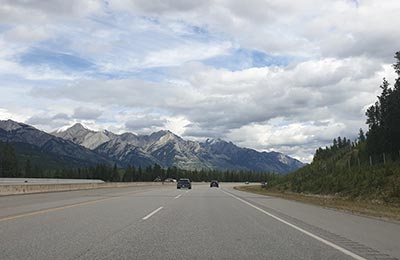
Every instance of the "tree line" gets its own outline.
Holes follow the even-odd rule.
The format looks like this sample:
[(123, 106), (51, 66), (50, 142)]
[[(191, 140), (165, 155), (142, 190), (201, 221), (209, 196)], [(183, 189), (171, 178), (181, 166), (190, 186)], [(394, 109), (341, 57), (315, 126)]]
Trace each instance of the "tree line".
[(113, 166), (101, 164), (89, 167), (54, 169), (39, 168), (39, 166), (32, 163), (29, 157), (20, 163), (17, 154), (11, 143), (4, 143), (0, 142), (0, 177), (14, 177), (37, 178), (57, 178), (80, 179), (98, 179), (109, 182), (124, 182), (147, 181), (153, 181), (157, 179), (163, 180), (167, 178), (172, 178), (176, 179), (183, 178), (188, 178), (194, 181), (207, 181), (216, 180), (228, 182), (240, 182), (249, 181), (253, 182), (270, 181), (277, 177), (273, 174), (268, 172), (232, 171), (210, 170), (186, 170), (173, 167), (163, 168), (157, 164), (146, 167), (137, 167), (130, 165), (125, 168), (118, 168), (115, 163)]
[(368, 126), (367, 134), (360, 128), (357, 140), (352, 141), (348, 139), (339, 137), (334, 139), (333, 143), (330, 147), (318, 148), (314, 156), (313, 161), (325, 160), (334, 157), (341, 157), (342, 154), (352, 150), (357, 157), (357, 164), (374, 164), (377, 162), (396, 161), (400, 160), (400, 52), (396, 52), (395, 57), (396, 61), (393, 66), (398, 77), (395, 82), (392, 88), (389, 83), (384, 77), (381, 86), (380, 84), (381, 93), (377, 98), (376, 102), (368, 108), (365, 114), (367, 118), (366, 123)]
[(400, 51), (395, 54), (396, 62), (393, 66), (398, 77), (395, 81), (394, 86), (390, 88), (390, 83), (384, 78), (381, 86), (382, 92), (375, 104), (369, 107), (366, 113), (367, 119), (367, 123), (369, 128), (366, 139), (367, 143), (367, 151), (372, 154), (380, 154), (385, 153), (392, 159), (397, 161), (400, 157)]

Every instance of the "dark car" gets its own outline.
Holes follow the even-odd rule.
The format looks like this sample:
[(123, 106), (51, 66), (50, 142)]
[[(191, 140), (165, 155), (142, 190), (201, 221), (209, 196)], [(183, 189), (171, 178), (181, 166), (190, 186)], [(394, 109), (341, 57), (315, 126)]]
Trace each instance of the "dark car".
[(218, 189), (219, 185), (219, 184), (217, 180), (212, 180), (210, 183), (210, 187), (217, 187)]
[(184, 188), (191, 189), (191, 183), (189, 179), (179, 179), (179, 181), (177, 183), (177, 189), (178, 189)]

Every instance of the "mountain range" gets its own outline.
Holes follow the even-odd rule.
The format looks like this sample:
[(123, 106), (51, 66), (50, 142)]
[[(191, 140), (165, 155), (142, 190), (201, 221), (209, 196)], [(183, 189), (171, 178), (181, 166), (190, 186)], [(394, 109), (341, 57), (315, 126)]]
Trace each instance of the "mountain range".
[(155, 132), (148, 135), (138, 135), (131, 133), (116, 134), (108, 131), (93, 131), (78, 123), (68, 128), (64, 128), (49, 134), (28, 125), (10, 120), (0, 121), (0, 140), (15, 143), (31, 145), (43, 152), (51, 154), (66, 161), (72, 161), (78, 165), (92, 165), (100, 163), (110, 164), (116, 163), (121, 167), (132, 165), (145, 167), (156, 163), (163, 167), (169, 167), (173, 166), (183, 169), (204, 169), (260, 171), (268, 171), (278, 173), (288, 173), (304, 166), (302, 162), (283, 154), (276, 152), (261, 152), (251, 149), (239, 147), (232, 143), (219, 139), (208, 139), (202, 142), (186, 140), (171, 132), (166, 130)]
[[(26, 124), (20, 123), (11, 120), (1, 121), (0, 119), (0, 141), (12, 143), (16, 150), (25, 157), (32, 157), (36, 164), (57, 165), (68, 167), (76, 167), (89, 166), (97, 164), (111, 164), (114, 162), (108, 158), (98, 154), (93, 151), (73, 142), (52, 135)], [(46, 159), (46, 163), (42, 161)]]

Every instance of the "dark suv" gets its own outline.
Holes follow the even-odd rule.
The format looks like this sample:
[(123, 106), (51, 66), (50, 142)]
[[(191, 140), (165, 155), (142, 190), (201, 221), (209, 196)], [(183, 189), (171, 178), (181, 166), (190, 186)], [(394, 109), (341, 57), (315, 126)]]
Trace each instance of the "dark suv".
[(190, 189), (191, 189), (191, 183), (189, 179), (185, 179), (181, 178), (177, 183), (177, 189), (185, 188)]
[(219, 185), (219, 184), (217, 180), (212, 180), (210, 183), (210, 187), (217, 187), (218, 189)]

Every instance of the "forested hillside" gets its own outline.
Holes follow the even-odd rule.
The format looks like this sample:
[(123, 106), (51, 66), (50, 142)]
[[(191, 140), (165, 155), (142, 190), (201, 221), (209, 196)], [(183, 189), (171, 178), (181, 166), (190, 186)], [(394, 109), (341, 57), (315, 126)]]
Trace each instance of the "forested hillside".
[(270, 188), (298, 192), (318, 194), (332, 194), (364, 198), (379, 199), (385, 201), (400, 201), (400, 51), (395, 54), (396, 62), (393, 66), (398, 76), (392, 87), (384, 77), (381, 87), (382, 91), (375, 104), (368, 108), (366, 113), (368, 129), (366, 134), (360, 129), (357, 140), (352, 141), (344, 137), (335, 138), (331, 146), (317, 149), (311, 164), (293, 173), (275, 179), (270, 184)]
[(124, 169), (119, 169), (116, 164), (112, 166), (101, 164), (95, 166), (85, 167), (77, 167), (70, 160), (65, 160), (61, 157), (42, 152), (33, 146), (32, 147), (25, 144), (11, 143), (5, 143), (0, 141), (0, 177), (33, 177), (87, 179), (100, 179), (106, 181), (121, 181), (125, 182), (138, 181), (152, 181), (156, 179), (174, 178), (177, 179), (182, 177), (189, 178), (194, 181), (209, 181), (215, 179), (221, 181), (233, 181), (238, 182), (251, 181), (255, 182), (272, 180), (278, 176), (267, 172), (233, 171), (205, 170), (185, 170), (174, 167), (170, 167), (166, 169), (157, 164), (146, 167), (136, 167), (131, 165)]

